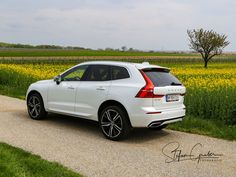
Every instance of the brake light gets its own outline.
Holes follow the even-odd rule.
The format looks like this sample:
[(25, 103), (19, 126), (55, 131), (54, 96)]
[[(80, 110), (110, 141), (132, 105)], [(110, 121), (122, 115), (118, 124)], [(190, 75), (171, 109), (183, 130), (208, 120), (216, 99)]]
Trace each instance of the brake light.
[(154, 92), (154, 86), (152, 82), (145, 73), (141, 70), (140, 71), (143, 77), (146, 82), (146, 85), (142, 88), (141, 89), (136, 96), (138, 98), (160, 98), (164, 96), (165, 95), (156, 95), (152, 92)]

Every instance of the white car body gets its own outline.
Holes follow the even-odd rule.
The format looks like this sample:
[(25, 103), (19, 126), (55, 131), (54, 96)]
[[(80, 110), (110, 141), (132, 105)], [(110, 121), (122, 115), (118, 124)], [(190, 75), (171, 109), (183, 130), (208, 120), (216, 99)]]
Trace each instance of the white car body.
[[(136, 95), (148, 84), (144, 77), (141, 70), (150, 69), (164, 70), (168, 72), (170, 69), (155, 65), (149, 65), (149, 63), (142, 63), (142, 64), (122, 62), (100, 61), (95, 61), (93, 62), (88, 62), (82, 63), (71, 68), (59, 75), (61, 76), (76, 67), (95, 65), (117, 66), (125, 68), (128, 72), (130, 78), (119, 79), (115, 80), (99, 81), (61, 81), (58, 85), (53, 79), (49, 80), (39, 81), (30, 85), (27, 92), (27, 98), (30, 93), (35, 92), (39, 93), (41, 95), (44, 105), (46, 111), (89, 119), (91, 120), (98, 121), (99, 110), (104, 103), (113, 103), (111, 101), (119, 103), (126, 111), (132, 127), (154, 127), (182, 120), (185, 115), (185, 107), (183, 103), (186, 90), (183, 85), (173, 85), (154, 87), (152, 91), (154, 95), (161, 95), (161, 96), (146, 98), (141, 98)], [(172, 97), (178, 100), (167, 102), (166, 99), (166, 95), (176, 95)]]

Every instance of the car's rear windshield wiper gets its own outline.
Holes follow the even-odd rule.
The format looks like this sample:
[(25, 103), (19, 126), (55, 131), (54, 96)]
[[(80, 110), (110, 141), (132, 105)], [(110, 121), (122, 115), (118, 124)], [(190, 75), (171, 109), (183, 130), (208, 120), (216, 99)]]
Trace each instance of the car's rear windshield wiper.
[(173, 82), (169, 85), (183, 85), (181, 83), (177, 83)]

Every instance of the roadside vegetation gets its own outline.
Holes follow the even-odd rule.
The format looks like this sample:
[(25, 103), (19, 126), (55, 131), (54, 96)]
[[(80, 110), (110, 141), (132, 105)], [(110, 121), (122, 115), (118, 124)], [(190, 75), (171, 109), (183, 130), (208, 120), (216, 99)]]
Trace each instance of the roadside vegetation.
[[(177, 123), (170, 126), (171, 129), (173, 129), (195, 133), (204, 134), (215, 137), (229, 139), (236, 139), (235, 127), (236, 121), (236, 62), (228, 61), (230, 62), (219, 62), (211, 63), (207, 70), (202, 67), (202, 63), (200, 62), (191, 63), (182, 61), (178, 59), (179, 62), (171, 62), (168, 60), (162, 59), (161, 61), (149, 60), (150, 63), (170, 67), (172, 71), (182, 82), (187, 88), (187, 93), (185, 97), (185, 102), (187, 109), (187, 118), (181, 123)], [(29, 60), (21, 63), (15, 64), (15, 60), (7, 63), (0, 64), (0, 94), (7, 95), (24, 99), (27, 88), (33, 82), (44, 79), (50, 79), (59, 74), (73, 65), (83, 61), (74, 60), (66, 61), (68, 60), (63, 60), (51, 62), (45, 61), (33, 62)], [(132, 59), (131, 62), (142, 62), (143, 60)]]
[(8, 145), (4, 143), (0, 143), (0, 177), (47, 177), (45, 176), (52, 177), (80, 177), (82, 176), (77, 173), (73, 172), (67, 168), (55, 162), (49, 162), (36, 155), (32, 155), (31, 153), (27, 152), (15, 147)]
[(228, 125), (221, 122), (223, 121), (211, 119), (203, 119), (199, 117), (187, 116), (186, 116), (182, 122), (178, 122), (173, 124), (168, 125), (168, 129), (170, 129), (185, 132), (197, 134), (210, 136), (212, 137), (230, 140), (236, 140), (236, 125)]

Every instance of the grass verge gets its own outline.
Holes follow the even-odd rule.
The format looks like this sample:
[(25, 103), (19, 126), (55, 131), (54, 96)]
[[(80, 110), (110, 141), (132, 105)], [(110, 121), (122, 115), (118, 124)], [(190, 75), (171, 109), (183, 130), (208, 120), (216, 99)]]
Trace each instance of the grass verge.
[(230, 140), (236, 140), (236, 125), (226, 125), (221, 122), (222, 121), (213, 120), (215, 121), (211, 120), (203, 119), (199, 117), (196, 117), (186, 116), (183, 121), (172, 124), (169, 125), (168, 128), (169, 129), (180, 131), (197, 134), (210, 136), (212, 137), (225, 139)]
[(8, 145), (4, 143), (0, 143), (0, 177), (43, 177), (47, 176), (54, 177), (81, 177), (81, 175), (76, 173), (61, 165), (55, 162), (50, 162), (42, 159), (41, 157), (22, 150), (18, 148)]
[(3, 85), (0, 84), (0, 94), (3, 95), (4, 95), (17, 98), (24, 99), (25, 99), (25, 97), (26, 93), (24, 89), (21, 89), (14, 87)]

